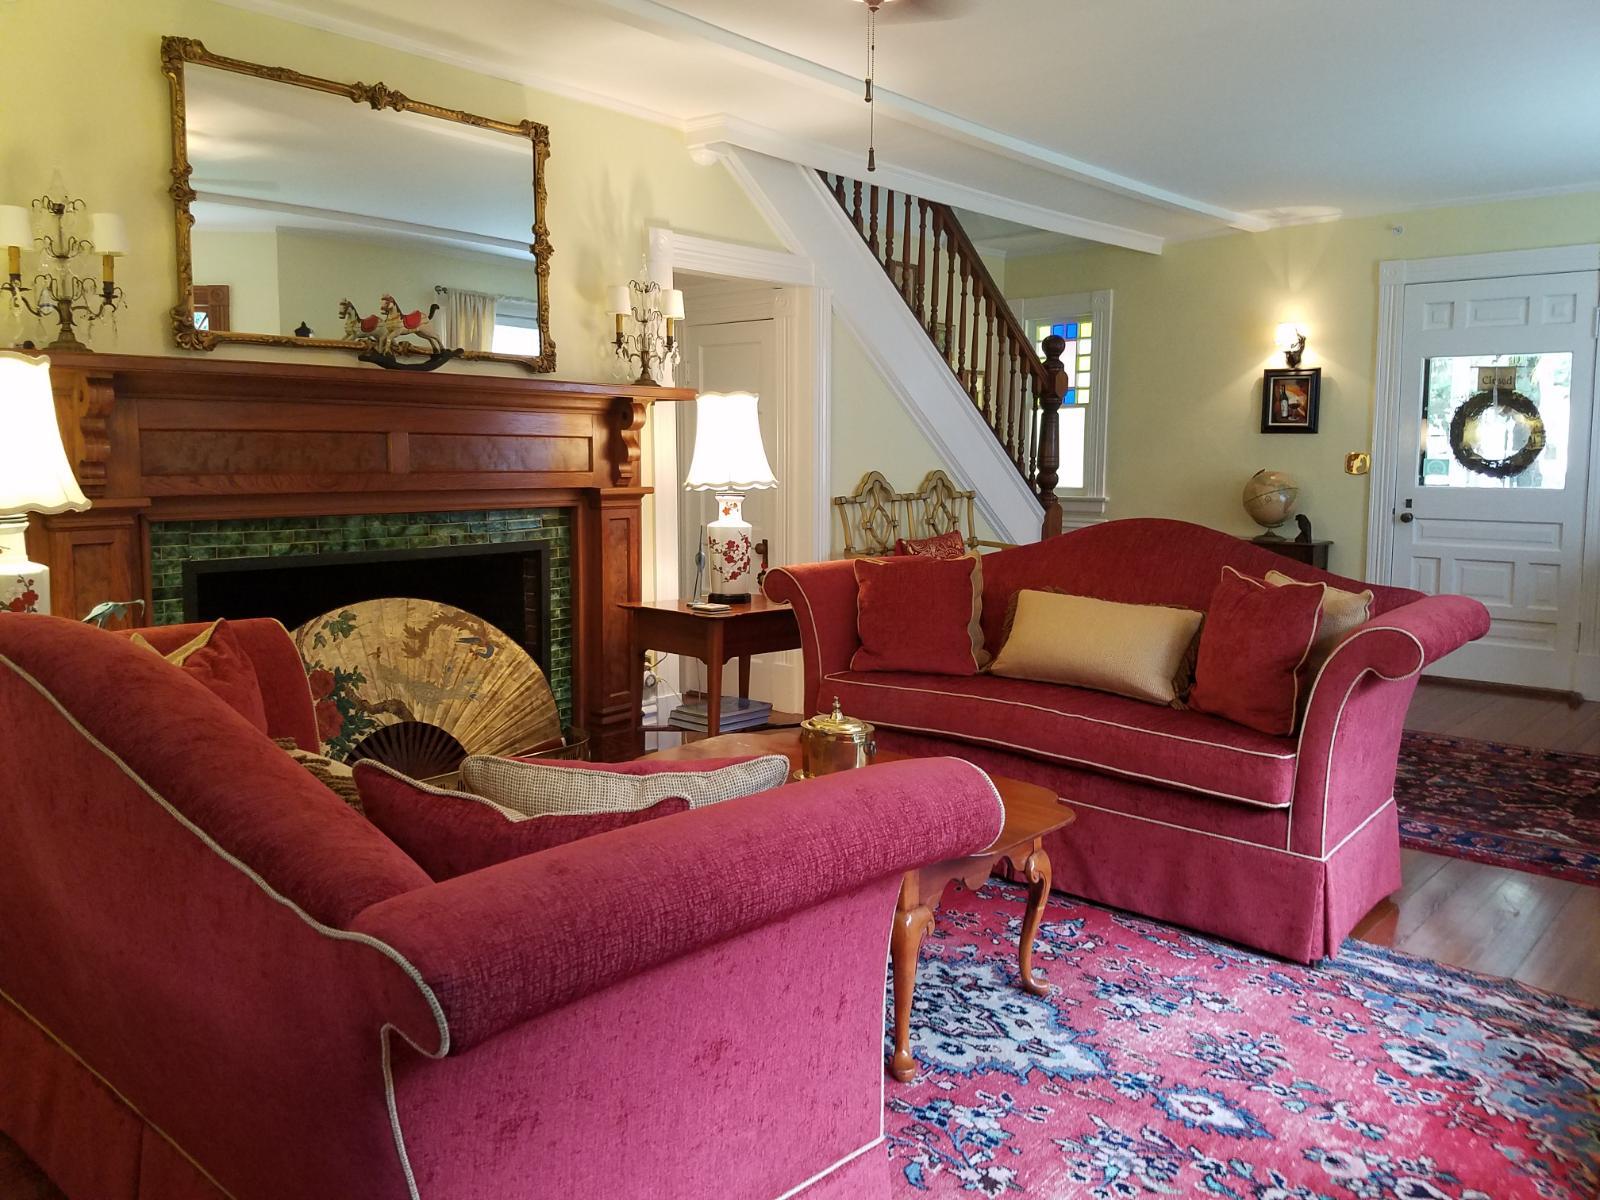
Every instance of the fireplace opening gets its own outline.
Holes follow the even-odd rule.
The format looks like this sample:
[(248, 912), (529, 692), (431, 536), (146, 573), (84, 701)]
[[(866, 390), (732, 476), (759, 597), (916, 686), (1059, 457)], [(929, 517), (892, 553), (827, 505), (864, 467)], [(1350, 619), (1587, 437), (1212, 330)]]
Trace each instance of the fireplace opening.
[(339, 607), (373, 599), (403, 597), (446, 603), (486, 620), (523, 646), (546, 674), (550, 674), (550, 543), (526, 541), (432, 548), (186, 561), (183, 565), (183, 612), (187, 621), (268, 617), (279, 619), (291, 632), (312, 618)]

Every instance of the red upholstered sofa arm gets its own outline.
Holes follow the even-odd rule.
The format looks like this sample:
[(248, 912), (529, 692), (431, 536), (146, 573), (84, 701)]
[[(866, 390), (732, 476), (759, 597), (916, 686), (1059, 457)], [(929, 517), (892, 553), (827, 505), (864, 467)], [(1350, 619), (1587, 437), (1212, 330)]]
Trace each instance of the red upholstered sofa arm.
[[(381, 901), (358, 915), (351, 928), (389, 943), (419, 970), (444, 1007), (452, 1052), (460, 1052), (534, 1017), (705, 945), (728, 939), (921, 864), (975, 852), (991, 844), (1003, 825), (1003, 806), (987, 775), (964, 761), (943, 758), (897, 762), (809, 781), (580, 840)], [(893, 909), (884, 908), (885, 948)]]
[[(229, 625), (250, 658), (258, 676), (271, 737), (294, 739), (303, 750), (318, 751), (320, 744), (306, 671), (298, 650), (283, 624), (271, 618), (229, 620)], [(172, 652), (205, 630), (209, 623), (190, 623), (116, 632), (130, 634), (136, 631), (163, 654)]]
[(813, 711), (827, 711), (833, 697), (822, 695), (824, 676), (849, 669), (854, 652), (860, 645), (857, 629), (858, 591), (853, 560), (837, 560), (778, 568), (769, 572), (763, 588), (769, 598), (793, 604), (802, 640), (806, 701)]
[(1465, 596), (1428, 596), (1379, 615), (1360, 628), (1336, 649), (1317, 677), (1301, 730), (1289, 849), (1322, 858), (1387, 802), (1392, 795), (1397, 753), (1405, 715), (1421, 669), (1489, 631), (1489, 614), (1482, 604)]

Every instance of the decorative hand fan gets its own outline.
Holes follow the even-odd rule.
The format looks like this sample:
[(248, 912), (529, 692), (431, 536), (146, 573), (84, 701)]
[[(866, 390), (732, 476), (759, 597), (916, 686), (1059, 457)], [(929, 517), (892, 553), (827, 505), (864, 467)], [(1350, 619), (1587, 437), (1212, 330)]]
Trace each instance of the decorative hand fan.
[(510, 754), (561, 738), (560, 719), (553, 694), (541, 670), (524, 649), (503, 632), (468, 612), (432, 601), (398, 598), (361, 602), (313, 618), (293, 633), (309, 676), (323, 751), (328, 757), (349, 762), (368, 757), (415, 777), (452, 772), (466, 754)]

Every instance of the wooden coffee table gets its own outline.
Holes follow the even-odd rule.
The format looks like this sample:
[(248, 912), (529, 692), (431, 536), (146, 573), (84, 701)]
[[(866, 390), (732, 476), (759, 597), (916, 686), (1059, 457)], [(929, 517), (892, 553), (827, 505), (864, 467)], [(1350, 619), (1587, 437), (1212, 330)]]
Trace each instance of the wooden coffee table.
[[(902, 879), (891, 940), (891, 958), (894, 976), (895, 1048), (888, 1070), (898, 1081), (907, 1082), (914, 1076), (916, 1063), (909, 1049), (909, 1026), (918, 956), (923, 940), (934, 921), (934, 912), (948, 884), (956, 880), (972, 891), (981, 886), (999, 860), (1008, 859), (1028, 883), (1028, 899), (1019, 939), (1019, 974), (1023, 989), (1040, 996), (1049, 991), (1032, 973), (1033, 946), (1051, 886), (1051, 865), (1042, 843), (1043, 836), (1073, 823), (1076, 814), (1048, 788), (990, 774), (1006, 808), (1004, 826), (998, 838), (985, 851), (907, 871)], [(797, 770), (800, 762), (799, 733), (791, 730), (721, 735), (644, 756), (648, 759), (683, 761), (757, 754), (785, 754)], [(915, 757), (879, 750), (875, 764)]]

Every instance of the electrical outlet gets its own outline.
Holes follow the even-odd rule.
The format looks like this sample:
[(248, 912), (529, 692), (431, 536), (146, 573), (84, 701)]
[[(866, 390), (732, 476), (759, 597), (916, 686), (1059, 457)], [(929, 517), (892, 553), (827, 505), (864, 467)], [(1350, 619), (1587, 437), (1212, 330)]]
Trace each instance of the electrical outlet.
[(1347, 474), (1354, 476), (1367, 475), (1370, 470), (1370, 454), (1366, 452), (1348, 452), (1345, 457), (1344, 469)]

